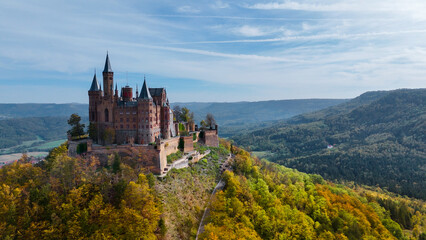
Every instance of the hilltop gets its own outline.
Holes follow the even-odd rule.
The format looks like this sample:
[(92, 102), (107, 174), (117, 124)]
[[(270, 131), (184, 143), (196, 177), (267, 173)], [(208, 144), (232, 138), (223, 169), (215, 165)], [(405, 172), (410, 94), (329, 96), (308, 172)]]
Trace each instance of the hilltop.
[(337, 180), (354, 181), (359, 184), (376, 185), (397, 193), (414, 197), (425, 199), (426, 176), (424, 167), (426, 163), (426, 89), (417, 89), (411, 90), (403, 89), (385, 92), (372, 92), (366, 93), (346, 103), (313, 113), (304, 114), (293, 118), (287, 121), (281, 121), (269, 127), (238, 136), (234, 138), (236, 142), (255, 151), (262, 151), (263, 155), (274, 162), (306, 172), (322, 174), (326, 179)]
[[(66, 144), (51, 151), (45, 161), (33, 166), (24, 159), (0, 169), (0, 235), (2, 239), (61, 239), (65, 238), (96, 239), (120, 238), (133, 239), (195, 239), (199, 223), (206, 206), (211, 210), (204, 223), (204, 231), (198, 237), (202, 239), (357, 239), (367, 238), (388, 239), (404, 239), (411, 236), (417, 238), (423, 234), (425, 226), (423, 221), (425, 212), (424, 203), (415, 200), (394, 198), (390, 196), (360, 189), (353, 190), (343, 186), (328, 183), (319, 176), (306, 174), (252, 157), (245, 150), (232, 146), (229, 142), (221, 141), (220, 148), (211, 148), (211, 155), (185, 169), (172, 170), (165, 179), (157, 179), (133, 159), (112, 155), (106, 163), (94, 158), (73, 158), (66, 156)], [(233, 155), (232, 171), (219, 172), (219, 164), (231, 151)], [(225, 187), (209, 197), (219, 179), (223, 180)]]

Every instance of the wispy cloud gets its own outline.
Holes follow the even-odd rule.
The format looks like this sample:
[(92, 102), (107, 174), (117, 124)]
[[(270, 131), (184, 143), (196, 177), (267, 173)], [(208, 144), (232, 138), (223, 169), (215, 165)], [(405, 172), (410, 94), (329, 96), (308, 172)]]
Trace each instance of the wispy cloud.
[(200, 11), (200, 10), (191, 6), (185, 5), (187, 6), (182, 6), (177, 8), (177, 12), (184, 13), (199, 13)]
[[(332, 0), (268, 1), (254, 3), (241, 7), (241, 1), (215, 1), (183, 2), (142, 0), (129, 3), (111, 0), (95, 1), (59, 2), (52, 0), (33, 1), (27, 0), (17, 1), (5, 0), (0, 2), (0, 89), (12, 89), (11, 84), (28, 86), (27, 91), (41, 83), (47, 87), (36, 87), (39, 101), (57, 102), (70, 101), (74, 95), (49, 95), (56, 87), (60, 93), (69, 86), (79, 88), (83, 93), (77, 96), (75, 102), (87, 102), (86, 92), (94, 67), (102, 68), (105, 52), (109, 50), (116, 81), (122, 84), (128, 71), (134, 84), (140, 82), (143, 74), (147, 73), (153, 86), (160, 84), (175, 87), (169, 90), (170, 94), (181, 91), (170, 100), (177, 101), (217, 100), (218, 92), (202, 86), (222, 86), (236, 90), (220, 93), (221, 100), (258, 100), (274, 98), (339, 97), (352, 97), (364, 91), (404, 87), (425, 87), (426, 44), (423, 40), (426, 32), (425, 3), (419, 0), (400, 0), (378, 1), (356, 0), (336, 1)], [(0, 102), (20, 98), (11, 94), (0, 94)], [(179, 90), (175, 82), (192, 81), (187, 87)]]
[(222, 9), (229, 8), (230, 6), (229, 4), (221, 1), (215, 1), (214, 3), (210, 5), (212, 8), (217, 9)]
[[(178, 42), (172, 44), (216, 44), (249, 43), (260, 43), (277, 42), (300, 41), (323, 40), (340, 40), (347, 39), (372, 38), (376, 38), (386, 36), (398, 35), (417, 34), (422, 34), (426, 33), (426, 29), (417, 29), (413, 30), (409, 30), (390, 32), (372, 32), (352, 34), (335, 33), (329, 34), (323, 34), (303, 36), (291, 36), (275, 38), (257, 39), (248, 39), (226, 40), (207, 41), (189, 42)], [(238, 29), (238, 32), (242, 34), (249, 37), (254, 36), (261, 36), (266, 34), (255, 28), (248, 28), (244, 30)]]

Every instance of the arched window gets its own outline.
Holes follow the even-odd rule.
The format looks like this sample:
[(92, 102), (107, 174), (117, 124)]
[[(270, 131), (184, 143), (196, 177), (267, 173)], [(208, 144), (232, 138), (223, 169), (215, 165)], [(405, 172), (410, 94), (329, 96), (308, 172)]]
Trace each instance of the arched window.
[(109, 122), (109, 113), (108, 109), (105, 109), (105, 122)]

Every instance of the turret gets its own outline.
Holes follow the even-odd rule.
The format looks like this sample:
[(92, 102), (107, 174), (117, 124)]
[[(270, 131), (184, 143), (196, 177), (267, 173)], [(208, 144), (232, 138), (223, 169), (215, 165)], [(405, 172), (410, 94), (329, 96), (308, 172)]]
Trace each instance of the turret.
[(109, 59), (108, 53), (107, 52), (106, 60), (103, 72), (103, 77), (104, 95), (106, 97), (113, 98), (113, 73)]
[(101, 88), (97, 80), (96, 73), (95, 71), (91, 86), (88, 92), (89, 98), (89, 121), (93, 122), (97, 121), (97, 109), (96, 105), (97, 101), (101, 98), (102, 94)]
[(146, 100), (150, 100), (151, 99), (152, 101), (152, 98), (146, 83), (146, 79), (144, 77), (144, 81), (143, 86), (141, 90), (141, 92), (139, 96), (140, 99)]
[(129, 86), (124, 86), (126, 87), (122, 88), (123, 97), (123, 101), (131, 101), (133, 97), (133, 89)]

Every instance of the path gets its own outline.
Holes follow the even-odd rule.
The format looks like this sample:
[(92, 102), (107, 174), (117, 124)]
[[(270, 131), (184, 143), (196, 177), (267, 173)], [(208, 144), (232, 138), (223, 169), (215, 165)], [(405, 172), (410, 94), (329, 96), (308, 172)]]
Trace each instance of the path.
[[(200, 234), (204, 232), (204, 221), (209, 214), (210, 210), (207, 205), (204, 211), (202, 218), (200, 222), (196, 237), (196, 240), (198, 240), (199, 233)], [(225, 162), (221, 163), (220, 170), (221, 174), (222, 173), (226, 170), (232, 170), (230, 161), (234, 156), (231, 154), (229, 154), (227, 159)], [(209, 202), (209, 204), (211, 200), (215, 193), (219, 190), (223, 190), (225, 183), (222, 178), (220, 180), (214, 189), (210, 197)]]

